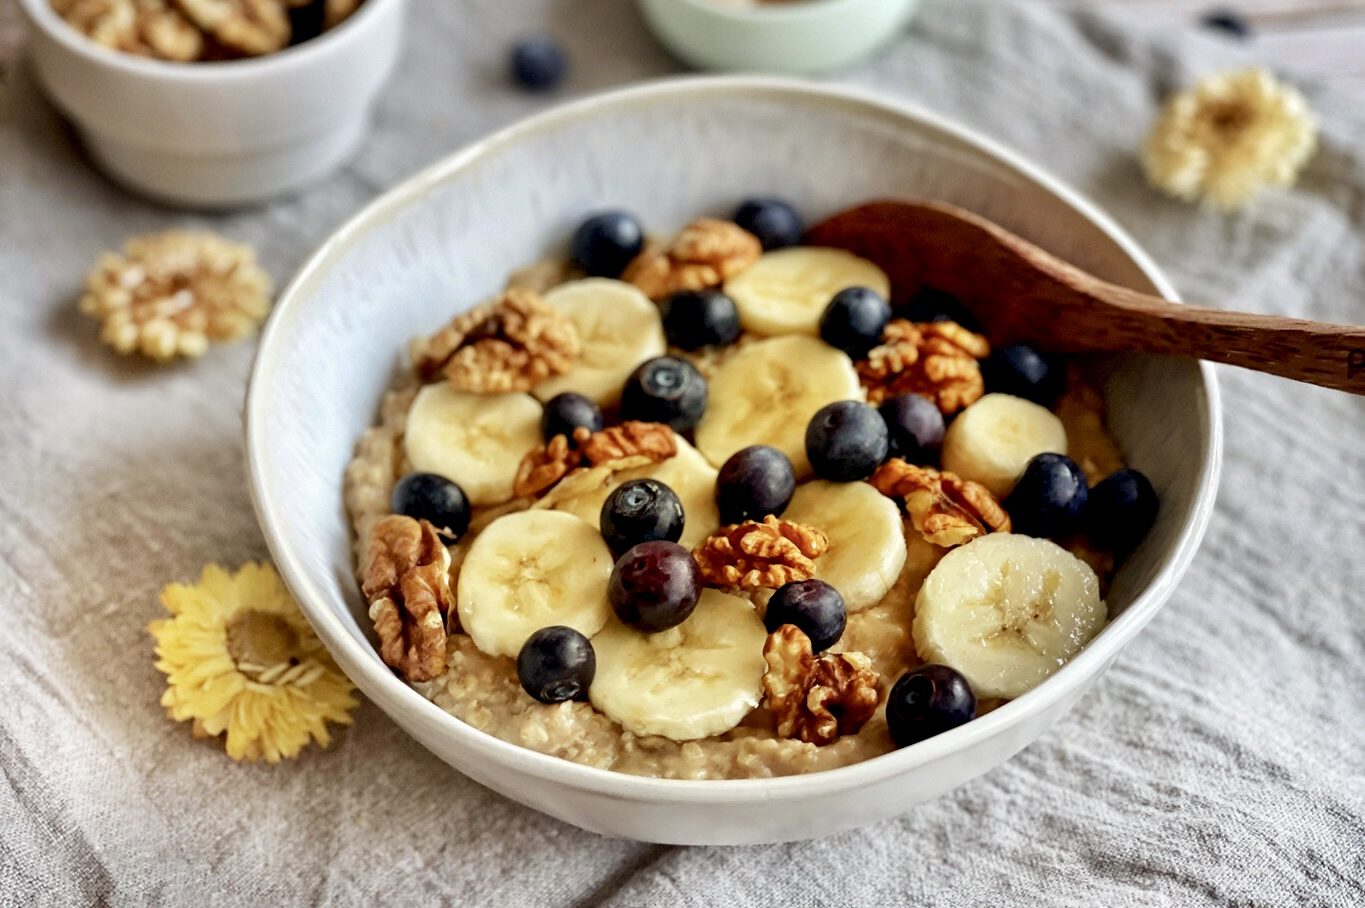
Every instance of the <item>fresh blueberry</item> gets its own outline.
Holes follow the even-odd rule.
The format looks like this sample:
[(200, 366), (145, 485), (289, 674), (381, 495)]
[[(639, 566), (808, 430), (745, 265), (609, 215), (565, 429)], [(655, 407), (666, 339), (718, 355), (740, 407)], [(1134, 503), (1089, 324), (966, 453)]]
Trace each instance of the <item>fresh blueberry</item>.
[(1096, 542), (1116, 550), (1126, 550), (1140, 542), (1155, 521), (1159, 505), (1158, 497), (1150, 481), (1140, 471), (1125, 468), (1112, 473), (1090, 490), (1086, 510), (1086, 523), (1089, 534)]
[(937, 460), (945, 432), (945, 420), (937, 405), (925, 397), (911, 393), (890, 398), (884, 401), (878, 410), (887, 427), (889, 435), (889, 456), (903, 459), (914, 464), (929, 464)]
[(986, 391), (1003, 393), (1029, 400), (1044, 406), (1051, 406), (1060, 394), (1065, 380), (1065, 366), (1055, 358), (1043, 355), (1030, 346), (1023, 344), (1011, 344), (996, 348), (982, 364), (981, 369)]
[(667, 296), (661, 303), (663, 325), (669, 344), (684, 350), (696, 350), (706, 346), (731, 344), (740, 335), (740, 321), (736, 305), (730, 297), (717, 290), (683, 291)]
[(1079, 530), (1088, 497), (1088, 488), (1085, 476), (1079, 465), (1064, 455), (1053, 453), (1041, 453), (1030, 460), (1004, 505), (1011, 518), (1014, 532), (1040, 538), (1061, 539)]
[(552, 90), (561, 83), (567, 71), (568, 61), (563, 48), (552, 38), (545, 36), (536, 36), (523, 39), (514, 45), (510, 60), (512, 76), (521, 87), (529, 91), (538, 92)]
[(905, 304), (904, 317), (913, 322), (921, 322), (952, 321), (969, 330), (976, 331), (980, 330), (980, 323), (956, 297), (944, 291), (930, 287), (924, 287)]
[(1249, 21), (1241, 14), (1235, 10), (1228, 8), (1219, 8), (1209, 11), (1200, 18), (1201, 24), (1207, 28), (1222, 32), (1234, 38), (1245, 39), (1251, 37), (1253, 30)]
[(927, 664), (902, 676), (893, 686), (887, 698), (886, 715), (889, 730), (896, 747), (905, 747), (966, 723), (975, 717), (976, 700), (968, 682), (961, 674), (946, 665)]
[(650, 633), (666, 630), (684, 621), (694, 611), (701, 592), (701, 578), (699, 569), (690, 551), (674, 542), (653, 541), (641, 543), (627, 550), (614, 565), (609, 584), (609, 599), (616, 615), (622, 622), (638, 630)]
[(583, 427), (592, 432), (602, 431), (604, 424), (604, 418), (600, 407), (586, 396), (573, 392), (563, 392), (554, 396), (545, 404), (541, 419), (542, 435), (547, 442), (556, 436), (561, 434), (571, 437), (575, 428)]
[(470, 522), (470, 504), (460, 485), (442, 476), (432, 473), (411, 473), (400, 479), (393, 489), (390, 505), (393, 512), (417, 519), (429, 521), (438, 530), (446, 544), (451, 544), (464, 534)]
[(723, 465), (718, 474), (715, 496), (721, 524), (726, 525), (751, 520), (759, 520), (768, 515), (780, 516), (786, 509), (794, 493), (795, 479), (793, 466), (786, 455), (774, 447), (757, 445), (744, 448), (732, 455)]
[(733, 217), (736, 224), (758, 238), (765, 251), (796, 245), (800, 242), (804, 229), (803, 218), (789, 203), (773, 198), (754, 198), (743, 201)]
[(663, 423), (680, 432), (687, 431), (695, 426), (705, 411), (707, 403), (707, 382), (691, 363), (672, 356), (661, 356), (643, 362), (628, 378), (622, 392), (620, 411), (623, 419)]
[(626, 265), (641, 252), (644, 242), (644, 233), (640, 222), (632, 215), (623, 211), (615, 210), (596, 213), (581, 223), (574, 233), (571, 243), (571, 262), (588, 275), (612, 278), (619, 277)]
[(818, 654), (838, 641), (846, 626), (847, 614), (843, 598), (832, 585), (817, 579), (787, 583), (778, 589), (769, 600), (765, 614), (765, 625), (770, 634), (783, 624), (793, 624), (810, 638), (812, 650)]
[(852, 481), (868, 478), (887, 457), (889, 446), (888, 427), (876, 409), (859, 401), (837, 401), (820, 409), (809, 422), (805, 437), (806, 453), (817, 476), (834, 481)]
[(595, 652), (589, 639), (577, 630), (564, 626), (549, 626), (536, 631), (525, 642), (517, 655), (517, 671), (520, 682), (527, 694), (543, 703), (556, 703), (569, 700), (586, 699), (587, 692), (595, 675), (596, 663)]
[(890, 304), (880, 294), (866, 287), (849, 287), (838, 292), (824, 310), (819, 323), (820, 336), (828, 344), (856, 359), (862, 358), (880, 341), (882, 332), (892, 315)]
[(640, 542), (660, 540), (675, 542), (680, 538), (684, 525), (684, 509), (676, 493), (668, 485), (653, 479), (636, 479), (624, 483), (611, 492), (601, 507), (599, 523), (603, 537), (614, 554), (618, 555)]

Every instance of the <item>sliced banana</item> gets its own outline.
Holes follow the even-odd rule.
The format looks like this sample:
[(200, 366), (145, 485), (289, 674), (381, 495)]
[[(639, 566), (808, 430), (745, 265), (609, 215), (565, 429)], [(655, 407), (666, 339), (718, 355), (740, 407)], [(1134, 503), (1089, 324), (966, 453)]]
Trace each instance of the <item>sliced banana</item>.
[(521, 393), (480, 394), (456, 391), (445, 381), (421, 388), (407, 414), (403, 443), (407, 459), (415, 470), (440, 474), (458, 483), (474, 506), (498, 504), (511, 498), (515, 472), (523, 456), (542, 442), (540, 428), (541, 405), (531, 396)]
[(1060, 419), (1044, 407), (1024, 399), (994, 392), (982, 397), (955, 418), (945, 434), (942, 451), (943, 468), (963, 478), (980, 483), (999, 499), (1007, 496), (1031, 458), (1043, 452), (1067, 453), (1066, 431)]
[(604, 407), (617, 404), (625, 380), (640, 362), (665, 353), (666, 342), (658, 309), (640, 290), (630, 284), (611, 279), (591, 278), (562, 284), (545, 294), (544, 301), (564, 310), (575, 325), (581, 342), (581, 351), (578, 361), (568, 372), (537, 385), (532, 392), (543, 401), (565, 391), (581, 393)]
[(607, 590), (614, 559), (597, 529), (567, 513), (531, 509), (506, 515), (492, 522), (474, 538), (459, 571), (456, 599), (461, 625), (478, 648), (486, 654), (515, 657), (526, 639), (535, 631), (551, 625), (567, 625), (590, 637), (603, 627), (611, 613)]
[(600, 527), (600, 510), (609, 494), (626, 481), (642, 478), (653, 478), (669, 486), (678, 496), (684, 510), (684, 528), (679, 543), (688, 548), (694, 548), (720, 525), (715, 498), (715, 486), (718, 472), (695, 448), (680, 437), (675, 436), (677, 451), (675, 456), (661, 462), (619, 471), (599, 468), (590, 468), (565, 479), (536, 505), (563, 511), (574, 515), (596, 527)]
[(598, 666), (589, 692), (592, 705), (635, 735), (660, 735), (679, 742), (718, 735), (736, 726), (759, 703), (761, 680), (766, 667), (762, 652), (767, 632), (750, 601), (709, 589), (703, 591), (694, 612), (680, 626), (655, 634), (643, 634), (613, 619), (593, 640)]
[(891, 285), (886, 274), (874, 264), (843, 250), (818, 247), (793, 247), (764, 254), (754, 265), (724, 283), (724, 292), (736, 302), (744, 329), (766, 335), (798, 334), (819, 335), (819, 319), (833, 296), (841, 290), (855, 286), (867, 287), (888, 298)]
[(806, 427), (814, 413), (828, 403), (846, 399), (863, 399), (864, 393), (849, 357), (815, 338), (796, 335), (757, 341), (736, 352), (710, 379), (708, 409), (694, 432), (698, 448), (714, 466), (719, 467), (735, 452), (750, 445), (764, 444), (776, 447), (789, 457), (798, 479), (810, 474), (811, 468), (805, 449)]
[(1031, 689), (1063, 665), (1102, 629), (1108, 617), (1096, 574), (1090, 567), (1051, 541), (1000, 533), (980, 537), (947, 553), (926, 579), (917, 597), (912, 629), (917, 652), (926, 660), (948, 665), (965, 675), (978, 698), (1016, 698)]
[(818, 528), (828, 536), (828, 550), (816, 559), (815, 576), (835, 587), (844, 599), (846, 608), (851, 613), (872, 607), (882, 600), (898, 579), (907, 559), (907, 545), (901, 516), (895, 503), (865, 482), (839, 483), (817, 480), (799, 486), (782, 518)]

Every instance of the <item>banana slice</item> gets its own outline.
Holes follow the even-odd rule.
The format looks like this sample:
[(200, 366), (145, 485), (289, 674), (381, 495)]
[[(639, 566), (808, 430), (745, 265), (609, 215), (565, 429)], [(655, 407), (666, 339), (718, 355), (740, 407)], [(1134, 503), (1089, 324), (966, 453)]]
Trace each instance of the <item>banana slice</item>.
[(867, 287), (888, 298), (891, 285), (886, 274), (874, 264), (843, 250), (817, 247), (793, 247), (764, 254), (754, 265), (724, 283), (724, 292), (736, 302), (744, 329), (766, 335), (797, 334), (819, 335), (819, 319), (833, 296), (841, 290), (854, 286)]
[(839, 483), (817, 480), (799, 486), (782, 518), (821, 529), (829, 539), (828, 550), (816, 559), (815, 577), (829, 583), (839, 591), (850, 614), (869, 608), (881, 601), (899, 578), (907, 557), (907, 546), (902, 518), (895, 503), (865, 482)]
[(414, 470), (440, 474), (458, 483), (474, 506), (498, 504), (511, 498), (516, 467), (527, 452), (541, 443), (540, 421), (541, 407), (533, 397), (520, 393), (480, 394), (456, 391), (445, 381), (423, 387), (407, 413), (403, 448)]
[(567, 625), (590, 637), (600, 631), (611, 614), (607, 590), (614, 559), (597, 529), (565, 512), (531, 510), (504, 515), (491, 523), (475, 537), (460, 568), (457, 587), (457, 608), (461, 624), (479, 650), (487, 654), (516, 657), (526, 639), (535, 631), (551, 625)]
[(635, 735), (660, 735), (679, 742), (718, 735), (736, 726), (759, 702), (761, 680), (766, 667), (762, 652), (767, 632), (750, 601), (709, 589), (703, 591), (694, 612), (679, 626), (656, 634), (642, 634), (613, 619), (593, 640), (598, 666), (589, 693), (592, 705)]
[(1032, 457), (1045, 452), (1065, 454), (1067, 450), (1066, 430), (1060, 419), (1044, 407), (1025, 399), (998, 393), (983, 396), (954, 419), (945, 435), (942, 451), (943, 468), (963, 478), (980, 483), (1000, 499), (1006, 497)]
[(1093, 569), (1051, 541), (1010, 534), (989, 534), (949, 551), (926, 579), (917, 597), (912, 632), (917, 652), (926, 660), (951, 666), (967, 678), (978, 698), (1014, 698), (1026, 693), (1065, 663), (1102, 629), (1108, 616)]
[(603, 407), (617, 404), (625, 380), (640, 362), (666, 352), (666, 342), (658, 309), (641, 291), (630, 284), (615, 280), (595, 278), (564, 283), (545, 294), (543, 301), (566, 311), (580, 335), (581, 351), (578, 361), (568, 372), (537, 385), (532, 392), (543, 401), (561, 392), (572, 391), (584, 394)]
[(807, 424), (818, 409), (836, 400), (863, 399), (864, 393), (849, 357), (817, 339), (803, 336), (788, 336), (755, 342), (739, 350), (719, 368), (709, 382), (709, 405), (695, 432), (697, 447), (715, 467), (721, 466), (735, 452), (750, 445), (765, 444), (779, 448), (791, 461), (798, 479), (810, 474), (811, 469), (804, 446)]
[(600, 509), (612, 491), (627, 481), (640, 478), (653, 478), (669, 486), (678, 496), (683, 506), (685, 522), (680, 544), (690, 549), (695, 547), (720, 525), (715, 498), (715, 486), (718, 472), (695, 448), (680, 437), (675, 436), (677, 451), (674, 457), (661, 462), (615, 472), (599, 468), (590, 468), (565, 479), (535, 506), (561, 510), (576, 516), (595, 527), (600, 527)]

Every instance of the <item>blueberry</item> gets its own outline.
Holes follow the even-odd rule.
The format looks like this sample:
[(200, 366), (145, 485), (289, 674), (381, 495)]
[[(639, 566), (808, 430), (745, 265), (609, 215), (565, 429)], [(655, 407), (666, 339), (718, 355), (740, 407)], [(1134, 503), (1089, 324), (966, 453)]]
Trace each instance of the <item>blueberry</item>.
[(915, 464), (928, 464), (937, 461), (945, 432), (945, 419), (936, 404), (924, 397), (912, 393), (889, 398), (882, 403), (878, 410), (887, 427), (889, 435), (889, 456), (900, 458)]
[(563, 434), (571, 437), (575, 428), (583, 427), (592, 432), (602, 431), (604, 424), (604, 418), (601, 410), (595, 402), (580, 394), (572, 392), (563, 392), (554, 396), (545, 404), (541, 419), (542, 435), (547, 442), (557, 435)]
[(868, 478), (887, 457), (889, 446), (888, 428), (876, 409), (857, 401), (837, 401), (820, 409), (809, 422), (805, 437), (806, 453), (817, 476), (834, 481), (852, 481)]
[(1159, 505), (1158, 497), (1150, 481), (1140, 471), (1125, 468), (1112, 473), (1090, 490), (1086, 510), (1085, 520), (1089, 534), (1096, 542), (1116, 550), (1126, 550), (1140, 542), (1155, 521)]
[(734, 223), (757, 237), (765, 251), (796, 245), (800, 242), (804, 229), (803, 218), (790, 204), (775, 198), (751, 198), (741, 203), (734, 216)]
[(839, 640), (846, 626), (847, 615), (844, 600), (834, 587), (818, 578), (788, 583), (777, 590), (766, 605), (765, 625), (770, 634), (783, 624), (793, 624), (809, 637), (814, 653), (822, 652)]
[(638, 630), (650, 633), (666, 630), (684, 621), (694, 611), (701, 592), (701, 578), (699, 569), (690, 551), (674, 542), (653, 541), (641, 543), (627, 550), (614, 565), (609, 584), (609, 599), (616, 615), (622, 622)]
[(464, 534), (470, 522), (470, 505), (464, 492), (459, 485), (443, 476), (431, 473), (411, 473), (399, 480), (393, 490), (390, 503), (392, 512), (421, 520), (426, 520), (435, 526), (447, 544), (451, 544)]
[(723, 465), (718, 474), (715, 496), (722, 525), (761, 519), (768, 515), (780, 516), (786, 509), (794, 493), (795, 479), (793, 466), (786, 455), (774, 447), (758, 445), (744, 448), (732, 455)]
[(969, 330), (976, 331), (980, 330), (980, 323), (956, 297), (944, 291), (930, 287), (924, 287), (905, 304), (904, 317), (914, 322), (952, 321)]
[(644, 233), (640, 222), (631, 214), (617, 210), (596, 213), (585, 220), (574, 232), (571, 243), (571, 262), (590, 276), (616, 278), (621, 274), (627, 264), (639, 254), (644, 245)]
[(1044, 406), (1051, 406), (1060, 394), (1065, 380), (1065, 366), (1055, 358), (1047, 356), (1024, 344), (1012, 344), (996, 348), (982, 364), (981, 368), (986, 391), (1003, 393), (1029, 400)]
[(512, 50), (510, 62), (512, 76), (521, 87), (529, 91), (538, 92), (552, 90), (561, 83), (567, 71), (567, 57), (561, 46), (552, 38), (545, 36), (536, 36), (524, 39), (516, 43)]
[(623, 419), (663, 423), (680, 432), (688, 431), (696, 425), (705, 411), (707, 403), (707, 382), (691, 363), (672, 356), (661, 356), (643, 362), (628, 378), (622, 392), (620, 411)]
[(828, 344), (856, 359), (864, 358), (868, 351), (880, 341), (882, 332), (892, 315), (890, 304), (880, 294), (866, 287), (849, 287), (838, 292), (826, 307), (819, 322), (820, 337)]
[(676, 493), (668, 485), (653, 479), (636, 479), (624, 483), (613, 490), (604, 502), (600, 512), (600, 526), (603, 537), (614, 554), (619, 555), (638, 543), (659, 540), (675, 542), (680, 538), (684, 524), (684, 509)]
[(1029, 461), (1004, 505), (1011, 518), (1014, 532), (1040, 538), (1061, 539), (1079, 530), (1088, 495), (1088, 488), (1085, 476), (1079, 465), (1065, 455), (1043, 452)]
[(520, 682), (527, 694), (543, 703), (556, 703), (564, 701), (586, 699), (587, 692), (595, 675), (596, 663), (595, 652), (589, 639), (577, 630), (564, 626), (551, 626), (535, 631), (525, 642), (517, 655), (517, 671)]
[(966, 679), (951, 667), (935, 664), (927, 664), (903, 675), (894, 685), (887, 698), (886, 715), (889, 730), (896, 747), (905, 747), (966, 723), (975, 717), (976, 699)]
[(696, 350), (706, 346), (731, 344), (740, 335), (740, 322), (737, 307), (731, 298), (717, 290), (680, 291), (667, 297), (661, 303), (663, 325), (669, 344), (684, 350)]
[(1241, 14), (1235, 10), (1227, 8), (1220, 8), (1209, 11), (1200, 18), (1200, 23), (1207, 28), (1223, 32), (1232, 38), (1245, 39), (1251, 37), (1253, 29), (1249, 21)]

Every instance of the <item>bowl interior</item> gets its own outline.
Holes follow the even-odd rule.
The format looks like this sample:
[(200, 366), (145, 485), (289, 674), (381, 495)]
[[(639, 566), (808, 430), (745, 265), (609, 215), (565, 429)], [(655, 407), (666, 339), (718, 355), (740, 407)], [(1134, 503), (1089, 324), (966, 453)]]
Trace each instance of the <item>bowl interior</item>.
[[(261, 346), (248, 401), (248, 442), (254, 497), (275, 557), (316, 628), (361, 688), (384, 702), (396, 697), (421, 698), (387, 672), (368, 640), (364, 607), (352, 574), (350, 530), (342, 505), (342, 474), (360, 434), (371, 425), (410, 336), (429, 331), (499, 289), (510, 269), (563, 252), (571, 230), (588, 211), (620, 206), (638, 213), (653, 232), (668, 232), (701, 213), (727, 216), (745, 195), (774, 194), (791, 199), (812, 221), (863, 200), (896, 195), (944, 199), (986, 216), (1101, 277), (1143, 290), (1170, 293), (1149, 263), (1105, 218), (994, 146), (925, 115), (862, 96), (778, 81), (730, 78), (681, 80), (627, 90), (552, 111), (455, 154), (379, 200), (328, 241), (282, 297)], [(1120, 615), (1137, 600), (1142, 607), (1112, 623), (1091, 648), (1116, 634), (1129, 638), (1164, 599), (1147, 591), (1157, 577), (1173, 582), (1172, 565), (1187, 558), (1211, 499), (1216, 457), (1216, 420), (1204, 374), (1193, 361), (1124, 356), (1111, 360), (1106, 388), (1112, 428), (1131, 463), (1147, 472), (1163, 497), (1158, 524), (1140, 549), (1128, 558), (1111, 590), (1110, 605)], [(444, 714), (450, 735), (481, 735)], [(1028, 696), (1045, 696), (1050, 681)]]

